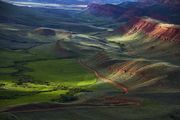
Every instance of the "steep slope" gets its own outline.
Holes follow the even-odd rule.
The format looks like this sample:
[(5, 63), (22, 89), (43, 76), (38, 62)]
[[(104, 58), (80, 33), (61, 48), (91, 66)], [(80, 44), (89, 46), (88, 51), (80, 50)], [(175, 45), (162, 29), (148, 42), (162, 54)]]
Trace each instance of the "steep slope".
[[(124, 30), (126, 30), (123, 32), (128, 32), (125, 34), (133, 34), (137, 32), (142, 32), (147, 35), (147, 36), (152, 38), (154, 39), (158, 39), (167, 41), (171, 41), (179, 43), (180, 41), (180, 26), (178, 25), (171, 24), (161, 23), (159, 21), (149, 18), (140, 19), (142, 18), (136, 18), (136, 20), (133, 20), (130, 24), (127, 26), (124, 26)], [(129, 26), (129, 25), (132, 25), (133, 26)]]

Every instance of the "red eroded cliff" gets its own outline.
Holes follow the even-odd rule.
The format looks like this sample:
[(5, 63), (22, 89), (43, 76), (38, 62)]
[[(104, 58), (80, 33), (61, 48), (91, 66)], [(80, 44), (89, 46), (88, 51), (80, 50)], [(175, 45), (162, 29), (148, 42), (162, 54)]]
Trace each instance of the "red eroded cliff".
[(150, 36), (161, 39), (162, 40), (166, 40), (171, 41), (180, 42), (180, 27), (175, 26), (166, 24), (159, 24), (161, 25), (157, 25), (154, 29), (154, 30), (149, 33), (149, 37)]
[(157, 26), (158, 23), (157, 22), (153, 22), (147, 19), (138, 19), (138, 18), (132, 22), (133, 25), (132, 26), (128, 32), (129, 34), (137, 32), (141, 32), (148, 33), (154, 30), (155, 26)]
[(142, 32), (146, 34), (146, 35), (150, 37), (159, 39), (161, 40), (172, 41), (180, 43), (180, 26), (171, 24), (160, 23), (160, 22), (153, 19), (148, 18), (144, 19), (146, 18), (136, 18), (136, 19), (132, 21), (126, 25), (121, 28), (121, 32), (124, 32), (126, 34), (132, 34), (138, 32)]

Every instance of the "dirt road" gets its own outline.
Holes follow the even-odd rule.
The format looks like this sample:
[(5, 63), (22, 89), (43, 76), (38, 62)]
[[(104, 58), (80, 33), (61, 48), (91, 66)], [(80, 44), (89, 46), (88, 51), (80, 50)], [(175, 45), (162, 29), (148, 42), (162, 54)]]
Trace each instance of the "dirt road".
[(119, 89), (123, 90), (123, 93), (126, 94), (127, 94), (129, 90), (128, 89), (126, 86), (118, 82), (112, 80), (108, 78), (107, 78), (101, 74), (96, 70), (90, 66), (80, 60), (79, 59), (79, 63), (86, 68), (91, 71), (95, 73), (95, 75), (103, 81), (109, 83), (113, 85)]

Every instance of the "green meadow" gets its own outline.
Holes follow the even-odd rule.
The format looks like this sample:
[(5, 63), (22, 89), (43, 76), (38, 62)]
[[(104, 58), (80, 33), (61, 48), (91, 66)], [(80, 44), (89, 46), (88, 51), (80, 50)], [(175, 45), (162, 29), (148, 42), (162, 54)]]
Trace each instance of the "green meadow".
[(61, 60), (57, 59), (58, 60), (51, 60), (32, 62), (29, 63), (25, 66), (32, 69), (32, 72), (27, 72), (26, 75), (32, 76), (36, 82), (48, 82), (56, 84), (60, 83), (61, 84), (67, 86), (71, 86), (73, 87), (90, 85), (95, 83), (96, 81), (95, 76), (88, 71), (80, 65), (77, 61), (78, 60), (70, 59), (65, 59)]
[[(30, 50), (34, 53), (26, 53), (22, 51), (17, 51), (7, 50), (1, 51), (1, 55), (0, 59), (2, 64), (0, 66), (0, 107), (3, 109), (12, 106), (27, 104), (33, 103), (48, 102), (56, 101), (60, 98), (62, 94), (66, 95), (68, 93), (72, 92), (71, 94), (69, 95), (74, 96), (81, 91), (81, 89), (87, 89), (84, 87), (90, 86), (96, 83), (96, 79), (95, 75), (80, 65), (76, 59), (63, 59), (55, 57), (56, 56), (49, 57), (49, 60), (47, 59), (50, 53), (43, 56), (37, 57), (35, 53), (38, 53), (38, 50)], [(77, 92), (73, 92), (73, 89), (79, 89)]]

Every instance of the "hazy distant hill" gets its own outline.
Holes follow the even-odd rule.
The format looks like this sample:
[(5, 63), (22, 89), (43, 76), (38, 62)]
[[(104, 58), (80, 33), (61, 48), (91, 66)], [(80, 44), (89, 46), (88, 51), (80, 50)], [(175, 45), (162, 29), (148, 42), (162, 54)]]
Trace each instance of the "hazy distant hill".
[(147, 16), (152, 18), (164, 21), (169, 23), (180, 24), (180, 15), (179, 13), (180, 9), (178, 5), (173, 3), (174, 4), (168, 4), (164, 2), (163, 3), (159, 2), (150, 2), (150, 0), (138, 0), (142, 2), (128, 2), (122, 3), (118, 5), (104, 4), (105, 5), (95, 4), (90, 4), (88, 7), (88, 12), (89, 12), (97, 16), (105, 16), (115, 18), (115, 20), (126, 21), (134, 18), (137, 17)]
[(139, 2), (152, 3), (166, 4), (169, 5), (180, 5), (180, 0), (138, 0)]

